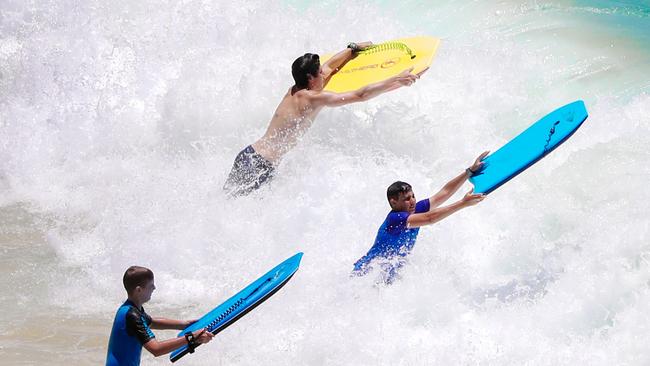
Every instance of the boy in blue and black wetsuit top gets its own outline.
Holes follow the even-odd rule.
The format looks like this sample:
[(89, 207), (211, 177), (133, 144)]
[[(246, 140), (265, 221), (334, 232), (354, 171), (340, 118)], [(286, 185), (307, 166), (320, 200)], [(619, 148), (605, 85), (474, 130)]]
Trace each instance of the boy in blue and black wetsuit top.
[(155, 356), (164, 355), (184, 345), (188, 344), (191, 350), (198, 344), (207, 343), (215, 336), (204, 328), (180, 337), (162, 341), (157, 341), (151, 329), (176, 329), (181, 330), (192, 324), (196, 320), (184, 321), (161, 318), (151, 318), (145, 311), (142, 305), (150, 300), (152, 293), (155, 288), (153, 272), (147, 268), (136, 266), (128, 268), (123, 277), (123, 283), (129, 298), (121, 305), (116, 314), (109, 341), (106, 363), (107, 366), (135, 366), (140, 364), (142, 346)]
[(476, 204), (484, 199), (484, 194), (473, 194), (471, 190), (460, 200), (447, 206), (439, 207), (453, 195), (473, 173), (480, 169), (483, 163), (481, 161), (489, 152), (485, 152), (477, 158), (473, 164), (462, 173), (450, 181), (437, 193), (431, 197), (417, 202), (411, 186), (407, 183), (398, 181), (390, 185), (387, 190), (387, 197), (392, 210), (388, 215), (378, 231), (374, 244), (367, 253), (354, 264), (353, 275), (366, 275), (372, 268), (372, 264), (378, 261), (381, 268), (383, 281), (387, 284), (391, 283), (397, 278), (398, 272), (405, 262), (405, 258), (411, 251), (415, 244), (420, 227), (437, 222), (462, 209)]

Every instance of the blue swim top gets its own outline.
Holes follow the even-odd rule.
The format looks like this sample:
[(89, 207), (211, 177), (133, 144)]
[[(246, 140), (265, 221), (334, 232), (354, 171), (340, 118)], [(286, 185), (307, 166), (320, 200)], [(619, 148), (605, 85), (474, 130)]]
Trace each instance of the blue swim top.
[[(404, 259), (410, 252), (414, 246), (419, 232), (419, 228), (407, 228), (407, 220), (410, 214), (403, 211), (391, 211), (379, 229), (374, 243), (366, 255), (359, 259), (354, 265), (353, 273), (357, 275), (366, 275), (373, 267), (369, 264), (376, 258), (381, 258), (389, 260), (394, 259), (398, 259), (396, 261), (386, 262), (382, 263), (381, 268), (385, 272), (384, 281), (387, 283), (391, 283), (397, 275), (397, 270), (403, 265)], [(421, 213), (430, 211), (430, 202), (428, 198), (417, 202), (415, 210), (415, 213)]]
[(138, 309), (132, 301), (126, 300), (117, 311), (114, 321), (109, 341), (106, 363), (106, 366), (135, 366), (140, 365), (142, 346), (155, 337), (149, 326), (152, 322), (152, 318), (145, 312), (143, 308)]

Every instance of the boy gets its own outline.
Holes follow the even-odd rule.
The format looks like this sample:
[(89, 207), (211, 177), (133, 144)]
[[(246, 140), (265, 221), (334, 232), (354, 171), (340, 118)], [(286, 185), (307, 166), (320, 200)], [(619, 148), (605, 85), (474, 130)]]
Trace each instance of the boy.
[(357, 90), (343, 93), (328, 92), (323, 90), (331, 78), (343, 65), (356, 56), (357, 52), (371, 46), (372, 42), (350, 43), (346, 49), (336, 54), (321, 66), (319, 56), (315, 54), (307, 53), (296, 59), (292, 65), (292, 75), (296, 84), (288, 89), (270, 121), (265, 134), (257, 141), (243, 149), (235, 159), (232, 169), (223, 189), (231, 196), (247, 195), (273, 179), (275, 168), (283, 156), (297, 144), (299, 139), (311, 126), (314, 120), (323, 107), (335, 107), (368, 100), (386, 92), (405, 86), (411, 86), (426, 70), (416, 74), (411, 74), (412, 68), (405, 70), (399, 75), (368, 85)]
[(150, 300), (152, 293), (155, 289), (153, 272), (147, 268), (136, 266), (130, 266), (126, 271), (123, 277), (123, 283), (127, 292), (128, 298), (117, 311), (110, 336), (106, 362), (106, 366), (136, 366), (140, 364), (142, 346), (155, 356), (164, 355), (186, 344), (190, 347), (190, 352), (199, 344), (207, 343), (215, 336), (205, 329), (189, 332), (180, 337), (163, 341), (158, 341), (150, 328), (159, 329), (175, 329), (182, 330), (197, 320), (184, 321), (161, 318), (151, 318), (145, 311), (142, 305)]
[(459, 201), (443, 207), (439, 207), (455, 193), (471, 175), (478, 171), (484, 165), (481, 161), (488, 154), (487, 150), (477, 158), (473, 164), (462, 173), (450, 181), (437, 193), (431, 197), (417, 202), (411, 186), (407, 183), (398, 181), (390, 185), (387, 190), (387, 198), (392, 209), (379, 229), (374, 244), (368, 252), (354, 264), (353, 274), (361, 276), (371, 271), (371, 261), (378, 257), (381, 261), (382, 279), (387, 284), (392, 283), (397, 276), (399, 270), (405, 262), (405, 258), (413, 248), (419, 231), (419, 227), (435, 223), (464, 208), (475, 205), (484, 199), (484, 194), (473, 194), (471, 190)]

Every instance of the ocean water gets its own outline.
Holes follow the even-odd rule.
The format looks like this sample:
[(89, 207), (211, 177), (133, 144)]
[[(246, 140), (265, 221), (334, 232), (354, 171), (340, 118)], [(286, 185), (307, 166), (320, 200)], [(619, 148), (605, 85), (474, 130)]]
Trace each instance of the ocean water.
[[(0, 362), (4, 364), (94, 365), (103, 363), (114, 312), (124, 298), (121, 275), (132, 264), (148, 266), (155, 272), (157, 289), (146, 308), (151, 315), (185, 319), (200, 316), (282, 260), (301, 250), (305, 253), (301, 269), (280, 292), (181, 363), (188, 365), (396, 365), (650, 365), (647, 336), (650, 332), (650, 194), (644, 185), (650, 177), (650, 4), (646, 1), (404, 1), (339, 2), (257, 1), (1, 1), (0, 6), (0, 263)], [(351, 41), (379, 41), (414, 35), (435, 35), (443, 39), (431, 69), (414, 85), (360, 104), (323, 111), (299, 145), (281, 162), (273, 185), (241, 199), (226, 200), (221, 189), (236, 153), (262, 135), (275, 108), (291, 82), (290, 64), (300, 53), (335, 51)], [(349, 278), (352, 263), (367, 251), (388, 209), (384, 188), (397, 179), (411, 183), (418, 198), (429, 196), (485, 150), (494, 150), (552, 109), (578, 99), (584, 100), (591, 117), (562, 147), (476, 205), (422, 230), (402, 279), (390, 287), (374, 286), (375, 277)], [(142, 365), (168, 364), (167, 357), (154, 358), (144, 351)], [(156, 331), (159, 340), (174, 336), (174, 331)]]

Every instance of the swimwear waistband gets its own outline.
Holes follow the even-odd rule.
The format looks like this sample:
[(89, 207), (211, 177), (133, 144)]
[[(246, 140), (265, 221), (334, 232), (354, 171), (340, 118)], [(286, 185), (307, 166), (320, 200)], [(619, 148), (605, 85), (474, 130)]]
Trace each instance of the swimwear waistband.
[(252, 145), (248, 145), (247, 147), (242, 150), (242, 153), (253, 155), (255, 159), (260, 160), (267, 165), (271, 167), (275, 165), (269, 160), (260, 154), (254, 149)]

